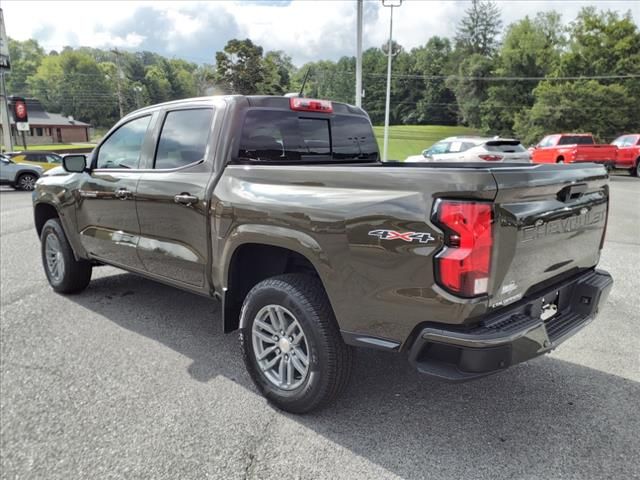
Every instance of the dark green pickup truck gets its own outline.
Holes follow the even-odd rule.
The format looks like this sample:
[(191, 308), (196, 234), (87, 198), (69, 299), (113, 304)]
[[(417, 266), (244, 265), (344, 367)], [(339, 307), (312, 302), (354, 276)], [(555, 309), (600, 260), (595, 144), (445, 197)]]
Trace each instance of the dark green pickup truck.
[(300, 97), (228, 96), (191, 99), (154, 106), (127, 115), (109, 132), (88, 158), (72, 154), (64, 159), (64, 171), (52, 171), (39, 179), (34, 195), (35, 226), (41, 239), (43, 264), (52, 289), (62, 293), (78, 293), (88, 285), (93, 267), (107, 264), (221, 301), (224, 332), (239, 330), (246, 365), (260, 391), (280, 408), (299, 413), (318, 408), (333, 400), (348, 383), (354, 345), (404, 353), (420, 372), (455, 381), (479, 378), (550, 351), (593, 319), (613, 283), (608, 273), (596, 269), (606, 229), (609, 197), (608, 176), (602, 165), (423, 164), (381, 163), (368, 116), (359, 107)]

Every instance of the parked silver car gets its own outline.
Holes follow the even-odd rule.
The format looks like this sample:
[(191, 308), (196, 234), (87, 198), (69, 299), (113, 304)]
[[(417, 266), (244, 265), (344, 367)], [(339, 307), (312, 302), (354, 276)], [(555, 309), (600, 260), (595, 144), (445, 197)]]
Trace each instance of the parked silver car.
[(24, 164), (16, 163), (4, 155), (0, 154), (0, 185), (9, 185), (16, 189), (30, 191), (34, 190), (36, 181), (42, 175), (44, 171), (42, 167), (35, 165)]
[(495, 137), (491, 138), (472, 136), (458, 136), (446, 138), (438, 142), (418, 155), (408, 157), (405, 162), (516, 162), (531, 163), (531, 155), (518, 140)]

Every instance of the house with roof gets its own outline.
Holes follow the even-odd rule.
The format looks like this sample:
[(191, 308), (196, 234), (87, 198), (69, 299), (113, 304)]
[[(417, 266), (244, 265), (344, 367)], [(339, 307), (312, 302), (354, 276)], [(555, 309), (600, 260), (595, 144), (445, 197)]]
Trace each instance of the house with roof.
[[(27, 145), (41, 144), (39, 145), (48, 144), (82, 142), (88, 142), (90, 138), (90, 124), (75, 120), (71, 117), (66, 117), (60, 114), (46, 111), (40, 101), (34, 98), (25, 99), (28, 115), (28, 121), (30, 130), (25, 132)], [(13, 100), (9, 97), (10, 109), (10, 121), (14, 145), (22, 144), (22, 133), (16, 129), (11, 102)]]

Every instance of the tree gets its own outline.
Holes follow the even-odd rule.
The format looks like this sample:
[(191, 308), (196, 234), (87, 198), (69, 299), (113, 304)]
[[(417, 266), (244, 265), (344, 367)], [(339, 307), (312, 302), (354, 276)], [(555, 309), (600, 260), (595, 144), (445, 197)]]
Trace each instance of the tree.
[(263, 50), (261, 46), (256, 45), (249, 39), (242, 40), (232, 39), (226, 45), (223, 51), (216, 52), (216, 68), (218, 81), (222, 87), (233, 93), (249, 95), (258, 93), (258, 87), (264, 80), (265, 75), (262, 57)]
[(534, 101), (533, 91), (540, 80), (524, 80), (523, 77), (535, 78), (547, 76), (558, 66), (561, 52), (566, 43), (560, 15), (555, 12), (540, 13), (533, 19), (527, 17), (509, 26), (497, 57), (493, 76), (521, 78), (521, 80), (502, 81), (494, 83), (489, 86), (486, 99), (481, 106), (481, 127), (487, 133), (511, 135), (516, 114), (531, 107)]
[(265, 54), (263, 61), (264, 77), (258, 88), (259, 93), (270, 95), (282, 95), (289, 92), (291, 84), (291, 77), (295, 69), (290, 57), (281, 51), (270, 51)]
[(625, 86), (618, 84), (604, 85), (594, 80), (572, 82), (557, 82), (543, 81), (534, 91), (535, 103), (530, 110), (522, 112), (516, 116), (515, 130), (524, 143), (533, 144), (549, 133), (565, 131), (574, 132), (592, 132), (600, 141), (609, 142), (623, 132), (631, 132), (640, 130), (640, 118), (638, 114), (637, 105), (630, 101), (629, 92)]
[(17, 41), (9, 38), (9, 49), (12, 66), (10, 73), (5, 77), (7, 90), (11, 95), (26, 95), (28, 91), (27, 79), (31, 76), (35, 74), (45, 55), (44, 49), (39, 45), (37, 41), (32, 39), (24, 41)]
[(455, 38), (456, 44), (456, 48), (465, 54), (477, 54), (485, 56), (489, 56), (494, 53), (498, 43), (497, 39), (502, 27), (501, 15), (500, 11), (495, 2), (488, 0), (472, 0), (472, 4), (465, 12), (465, 16), (461, 21), (458, 26)]
[[(416, 123), (425, 124), (455, 125), (457, 121), (457, 110), (455, 94), (447, 85), (443, 78), (428, 79), (423, 80), (422, 95), (416, 106)], [(435, 36), (430, 38), (424, 47), (420, 47), (411, 51), (415, 58), (415, 69), (416, 73), (427, 77), (432, 76), (441, 76), (450, 73), (452, 49), (449, 39)]]
[(562, 58), (561, 64), (558, 70), (558, 75), (577, 76), (618, 75), (633, 73), (640, 73), (640, 32), (629, 11), (623, 16), (611, 10), (599, 12), (593, 7), (584, 7), (569, 27), (569, 47), (567, 52)]
[(116, 97), (103, 71), (92, 57), (88, 53), (77, 52), (72, 49), (65, 48), (58, 56), (49, 56), (43, 59), (35, 74), (29, 77), (28, 83), (32, 91), (48, 110), (61, 113), (99, 126), (112, 124), (117, 107)]
[(459, 109), (460, 119), (464, 124), (474, 128), (480, 128), (482, 123), (480, 107), (487, 97), (487, 90), (490, 83), (483, 77), (490, 77), (493, 66), (492, 60), (485, 56), (478, 54), (473, 54), (462, 61), (459, 66), (457, 75), (448, 78), (446, 85), (454, 91)]

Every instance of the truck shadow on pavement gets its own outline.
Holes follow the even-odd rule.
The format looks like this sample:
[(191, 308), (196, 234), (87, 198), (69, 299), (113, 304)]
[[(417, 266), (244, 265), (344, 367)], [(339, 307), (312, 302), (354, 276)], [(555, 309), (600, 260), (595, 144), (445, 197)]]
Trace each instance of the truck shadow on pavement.
[[(391, 473), (404, 478), (446, 477), (467, 478), (495, 478), (508, 476), (514, 478), (632, 478), (640, 445), (640, 423), (637, 411), (640, 384), (627, 379), (547, 356), (516, 367), (504, 373), (465, 384), (448, 384), (419, 375), (410, 368), (404, 356), (359, 349), (350, 386), (345, 394), (334, 406), (315, 414), (299, 416), (273, 412), (296, 422)], [(118, 274), (95, 279), (85, 293), (68, 298), (124, 328), (157, 341), (193, 360), (187, 371), (195, 381), (206, 382), (222, 374), (252, 392), (256, 391), (242, 364), (236, 334), (224, 335), (221, 331), (218, 303), (128, 274)]]

